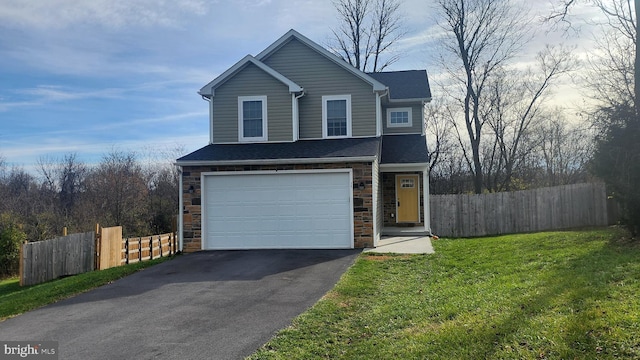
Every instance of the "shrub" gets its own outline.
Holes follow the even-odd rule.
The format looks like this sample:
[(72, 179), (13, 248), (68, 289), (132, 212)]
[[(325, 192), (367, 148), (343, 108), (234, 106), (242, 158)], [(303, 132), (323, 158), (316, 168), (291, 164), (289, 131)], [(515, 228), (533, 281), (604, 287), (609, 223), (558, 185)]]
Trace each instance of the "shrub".
[(15, 275), (19, 272), (19, 262), (20, 246), (26, 239), (26, 235), (22, 230), (15, 218), (7, 213), (0, 214), (0, 277)]
[(609, 109), (603, 109), (601, 114), (604, 124), (602, 134), (597, 138), (596, 149), (592, 162), (592, 171), (606, 182), (608, 190), (614, 194), (622, 209), (622, 220), (634, 236), (640, 232), (640, 186), (640, 144), (637, 140), (640, 136), (640, 116), (636, 115), (633, 108), (621, 106)]

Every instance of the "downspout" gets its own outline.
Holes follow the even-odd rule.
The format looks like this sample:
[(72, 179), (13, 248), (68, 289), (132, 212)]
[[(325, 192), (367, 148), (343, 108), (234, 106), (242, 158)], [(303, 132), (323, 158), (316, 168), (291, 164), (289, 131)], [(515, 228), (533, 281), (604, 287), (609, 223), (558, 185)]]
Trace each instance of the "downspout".
[(421, 132), (424, 137), (426, 134), (426, 116), (425, 118), (426, 112), (426, 102), (423, 100), (421, 104), (422, 104), (422, 110), (421, 108), (422, 116), (422, 124), (421, 128), (422, 128)]
[(293, 140), (294, 142), (299, 140), (299, 99), (304, 96), (305, 96), (305, 92), (303, 88), (299, 95), (295, 95), (294, 98), (294, 102), (293, 106), (294, 106), (293, 112), (294, 110), (293, 118), (294, 116), (293, 133)]
[(178, 167), (179, 181), (179, 193), (178, 216), (178, 234), (179, 244), (178, 248), (181, 253), (183, 250), (183, 217), (184, 213), (183, 206), (183, 175), (182, 177), (183, 171), (182, 166), (176, 165)]
[(209, 144), (213, 144), (213, 105), (212, 94), (210, 98), (206, 96), (201, 94), (202, 99), (208, 102), (209, 102), (209, 124), (210, 134), (209, 132), (210, 137)]
[(381, 98), (389, 95), (389, 89), (388, 86), (384, 92), (376, 92), (376, 136), (378, 137), (382, 136), (383, 131), (382, 116), (382, 111)]

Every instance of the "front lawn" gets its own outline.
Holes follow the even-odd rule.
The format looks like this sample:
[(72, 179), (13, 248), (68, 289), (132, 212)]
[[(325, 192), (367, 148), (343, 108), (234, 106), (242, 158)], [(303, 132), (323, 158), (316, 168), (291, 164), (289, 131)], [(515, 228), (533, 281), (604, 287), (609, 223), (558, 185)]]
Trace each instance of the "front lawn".
[(154, 260), (121, 266), (99, 271), (95, 271), (67, 277), (32, 286), (20, 287), (18, 278), (0, 280), (0, 322), (8, 318), (22, 313), (78, 294), (106, 284), (145, 268), (166, 261), (172, 257), (163, 257)]
[(434, 242), (436, 255), (385, 255), (363, 254), (332, 291), (311, 309), (295, 319), (292, 326), (284, 330), (250, 358), (257, 359), (305, 359), (318, 358), (379, 359), (595, 359), (640, 358), (640, 243), (629, 241), (625, 232), (618, 228), (596, 230), (539, 233), (468, 239), (441, 239)]

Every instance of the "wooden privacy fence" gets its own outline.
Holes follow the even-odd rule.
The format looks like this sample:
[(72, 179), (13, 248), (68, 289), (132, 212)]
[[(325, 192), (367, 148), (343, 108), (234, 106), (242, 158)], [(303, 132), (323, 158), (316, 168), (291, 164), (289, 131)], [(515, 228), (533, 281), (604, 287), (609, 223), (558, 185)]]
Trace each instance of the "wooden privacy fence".
[(177, 236), (175, 232), (166, 234), (122, 239), (122, 227), (102, 228), (96, 224), (96, 232), (81, 233), (48, 240), (23, 244), (21, 248), (20, 261), (20, 286), (32, 285), (58, 278), (62, 276), (74, 275), (95, 270), (101, 270), (126, 264), (174, 255), (177, 251)]
[(32, 285), (51, 280), (59, 277), (78, 274), (94, 270), (95, 236), (94, 232), (88, 232), (86, 233), (80, 233), (43, 241), (22, 244), (20, 255), (20, 267), (19, 274), (21, 286)]
[(606, 189), (604, 183), (587, 183), (512, 192), (466, 195), (430, 195), (431, 223), (432, 231), (439, 236), (458, 237), (466, 237), (551, 230), (590, 226), (604, 226), (608, 224), (607, 215), (607, 202)]
[(106, 228), (102, 228), (98, 225), (96, 225), (96, 236), (97, 234), (96, 243), (97, 243), (96, 247), (98, 250), (96, 253), (96, 269), (102, 270), (121, 265), (122, 237), (122, 227), (120, 226)]

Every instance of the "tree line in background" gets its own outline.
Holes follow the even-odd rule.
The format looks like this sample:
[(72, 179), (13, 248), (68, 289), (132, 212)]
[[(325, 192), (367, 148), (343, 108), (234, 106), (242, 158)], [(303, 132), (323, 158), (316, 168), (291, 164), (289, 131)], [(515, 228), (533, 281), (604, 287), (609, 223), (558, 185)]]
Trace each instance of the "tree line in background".
[(38, 241), (60, 236), (65, 226), (69, 233), (93, 231), (96, 223), (106, 226), (123, 226), (124, 236), (139, 236), (171, 232), (177, 211), (179, 175), (172, 163), (182, 149), (167, 151), (152, 151), (144, 163), (135, 153), (114, 150), (104, 155), (98, 164), (89, 165), (79, 160), (76, 154), (68, 154), (61, 158), (39, 158), (36, 173), (31, 173), (20, 167), (9, 167), (0, 157), (0, 233), (4, 230), (15, 232), (19, 228), (27, 241)]

